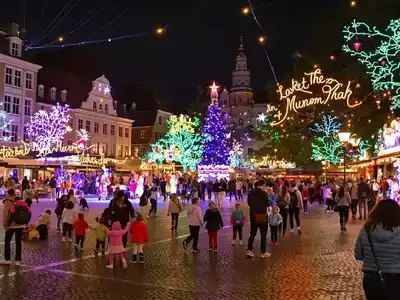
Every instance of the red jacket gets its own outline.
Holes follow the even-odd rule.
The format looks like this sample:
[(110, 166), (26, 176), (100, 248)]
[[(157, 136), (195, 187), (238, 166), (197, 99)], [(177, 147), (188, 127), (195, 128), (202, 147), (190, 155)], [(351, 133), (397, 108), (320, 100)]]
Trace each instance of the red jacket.
[(135, 221), (131, 226), (130, 230), (131, 236), (131, 242), (136, 243), (143, 244), (149, 240), (148, 235), (147, 227), (145, 223), (142, 221)]
[(74, 221), (73, 227), (75, 231), (75, 235), (78, 236), (85, 236), (86, 232), (87, 227), (88, 229), (88, 224), (84, 219), (83, 215), (78, 215), (78, 217), (75, 222)]

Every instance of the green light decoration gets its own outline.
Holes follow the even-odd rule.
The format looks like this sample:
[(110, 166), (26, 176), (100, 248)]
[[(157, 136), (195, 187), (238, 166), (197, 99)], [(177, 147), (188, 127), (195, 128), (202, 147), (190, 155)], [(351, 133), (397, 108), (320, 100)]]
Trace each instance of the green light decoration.
[(341, 127), (341, 124), (336, 121), (338, 118), (330, 115), (324, 115), (321, 120), (321, 123), (315, 123), (314, 127), (310, 129), (317, 134), (314, 141), (312, 144), (312, 159), (318, 161), (327, 160), (331, 163), (335, 165), (339, 164), (342, 150), (342, 145), (338, 137), (337, 132)]
[[(329, 115), (323, 115), (320, 123), (315, 123), (314, 127), (310, 129), (317, 134), (313, 143), (312, 144), (312, 159), (317, 161), (328, 160), (332, 164), (336, 165), (340, 163), (340, 160), (343, 156), (343, 147), (340, 141), (337, 133), (342, 125), (338, 122), (336, 117)], [(365, 140), (361, 140), (357, 146), (350, 146), (346, 147), (346, 158), (357, 158), (364, 157), (367, 151), (371, 148), (371, 144)]]
[(252, 128), (254, 128), (254, 132), (259, 135), (262, 135), (263, 138), (267, 137), (270, 139), (274, 142), (278, 142), (280, 138), (280, 135), (278, 129), (277, 131), (277, 127), (271, 126), (268, 115), (262, 113), (258, 115), (257, 120), (257, 124)]
[[(383, 32), (377, 29), (375, 26), (371, 28), (368, 24), (354, 20), (350, 26), (345, 26), (343, 32), (346, 43), (353, 41), (352, 48), (348, 45), (343, 46), (344, 51), (357, 58), (367, 68), (367, 72), (371, 79), (372, 85), (375, 91), (382, 91), (393, 90), (392, 97), (393, 109), (400, 108), (400, 61), (400, 19), (390, 20), (390, 23)], [(362, 45), (358, 38), (366, 38), (371, 40), (371, 44), (377, 45), (376, 48), (369, 50), (362, 50)], [(380, 39), (380, 44), (377, 43)]]
[(199, 133), (200, 123), (199, 119), (195, 116), (192, 120), (189, 116), (180, 115), (179, 117), (173, 116), (168, 120), (166, 122), (169, 130), (164, 137), (159, 140), (154, 144), (151, 145), (152, 151), (147, 154), (144, 158), (144, 160), (148, 159), (149, 161), (153, 161), (158, 163), (175, 161), (180, 163), (183, 167), (185, 172), (189, 168), (190, 170), (195, 171), (199, 162), (200, 162), (203, 150), (203, 146), (201, 142), (201, 137)]

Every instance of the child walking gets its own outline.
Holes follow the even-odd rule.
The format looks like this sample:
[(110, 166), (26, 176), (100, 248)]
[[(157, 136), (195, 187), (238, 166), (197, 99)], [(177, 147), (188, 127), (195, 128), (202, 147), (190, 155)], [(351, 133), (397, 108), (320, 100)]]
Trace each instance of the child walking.
[(133, 254), (132, 258), (131, 263), (135, 263), (137, 262), (137, 258), (139, 255), (139, 263), (144, 263), (143, 244), (149, 241), (147, 227), (144, 221), (144, 217), (142, 215), (138, 214), (135, 221), (130, 228), (131, 240), (133, 248)]
[(113, 223), (111, 230), (108, 232), (109, 240), (108, 250), (109, 254), (109, 265), (107, 265), (107, 268), (111, 268), (111, 270), (114, 266), (114, 260), (115, 256), (119, 256), (120, 259), (123, 265), (123, 268), (127, 268), (127, 264), (124, 253), (125, 253), (125, 248), (124, 248), (122, 239), (124, 234), (126, 234), (129, 230), (130, 226), (129, 222), (124, 229), (121, 228), (121, 224), (118, 221)]
[(204, 223), (206, 223), (206, 228), (208, 232), (209, 240), (209, 251), (212, 251), (217, 252), (218, 250), (218, 231), (223, 228), (223, 221), (220, 213), (216, 206), (215, 202), (211, 201), (209, 203), (209, 209), (207, 209), (205, 214), (204, 217)]
[(91, 229), (95, 231), (96, 237), (96, 248), (94, 251), (95, 255), (97, 255), (100, 248), (101, 248), (101, 252), (103, 256), (105, 253), (105, 243), (107, 235), (109, 231), (108, 227), (105, 225), (105, 221), (104, 217), (99, 218), (96, 218), (96, 222), (97, 222), (96, 226), (90, 226)]
[(157, 186), (153, 186), (151, 189), (150, 196), (151, 209), (149, 213), (150, 217), (151, 216), (153, 212), (153, 216), (156, 216), (157, 211), (158, 197), (158, 190)]
[(273, 209), (272, 213), (270, 214), (268, 219), (271, 231), (271, 244), (274, 245), (278, 245), (278, 232), (279, 224), (283, 223), (282, 222), (282, 217), (279, 212), (279, 208), (278, 206), (274, 206)]
[(241, 207), (239, 203), (235, 204), (235, 209), (236, 210), (232, 211), (231, 219), (231, 223), (233, 230), (233, 234), (232, 245), (236, 245), (236, 239), (238, 233), (239, 239), (239, 245), (243, 245), (242, 237), (242, 233), (245, 219), (245, 214)]
[(171, 215), (171, 231), (177, 231), (178, 225), (179, 215), (180, 213), (183, 209), (181, 202), (180, 202), (176, 193), (175, 193), (171, 195), (171, 200), (168, 207), (168, 215)]
[(67, 233), (68, 233), (68, 241), (71, 242), (72, 240), (72, 234), (73, 224), (76, 218), (76, 213), (74, 209), (74, 203), (72, 202), (68, 202), (65, 207), (62, 213), (62, 225), (63, 233), (62, 242), (65, 242)]
[(198, 204), (200, 199), (196, 198), (192, 198), (192, 204), (188, 207), (188, 211), (187, 211), (190, 234), (183, 242), (183, 247), (186, 251), (187, 250), (187, 246), (193, 239), (193, 248), (192, 248), (194, 253), (198, 253), (199, 252), (198, 245), (198, 240), (199, 236), (200, 228), (203, 224), (203, 221), (201, 209)]
[(75, 239), (76, 237), (75, 246), (75, 250), (78, 250), (80, 244), (80, 250), (83, 250), (83, 245), (85, 240), (86, 230), (88, 228), (88, 224), (84, 219), (84, 215), (83, 213), (79, 213), (77, 218), (74, 223), (73, 226), (75, 233)]

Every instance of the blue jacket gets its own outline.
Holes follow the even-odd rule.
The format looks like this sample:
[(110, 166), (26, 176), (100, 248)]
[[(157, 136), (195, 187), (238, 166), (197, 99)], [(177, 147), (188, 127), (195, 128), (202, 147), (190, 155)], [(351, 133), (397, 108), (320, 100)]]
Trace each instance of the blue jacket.
[(282, 224), (282, 216), (278, 213), (274, 214), (273, 212), (269, 215), (268, 222), (269, 220), (269, 225), (272, 226), (278, 226), (281, 222)]
[[(378, 261), (382, 269), (383, 273), (394, 274), (400, 274), (400, 227), (393, 228), (393, 232), (384, 229), (380, 226), (377, 226), (371, 233), (371, 237), (373, 245), (374, 246)], [(363, 261), (362, 272), (377, 272), (376, 265), (369, 244), (367, 234), (364, 228), (362, 228), (357, 238), (354, 253), (357, 260)]]

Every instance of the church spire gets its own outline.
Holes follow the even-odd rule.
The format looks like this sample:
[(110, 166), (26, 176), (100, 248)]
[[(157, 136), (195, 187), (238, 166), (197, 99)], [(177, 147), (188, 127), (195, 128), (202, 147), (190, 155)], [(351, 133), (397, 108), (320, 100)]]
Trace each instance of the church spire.
[(243, 35), (242, 37), (241, 35), (240, 40), (239, 52), (242, 53), (244, 52), (243, 39)]

